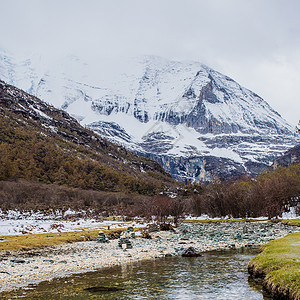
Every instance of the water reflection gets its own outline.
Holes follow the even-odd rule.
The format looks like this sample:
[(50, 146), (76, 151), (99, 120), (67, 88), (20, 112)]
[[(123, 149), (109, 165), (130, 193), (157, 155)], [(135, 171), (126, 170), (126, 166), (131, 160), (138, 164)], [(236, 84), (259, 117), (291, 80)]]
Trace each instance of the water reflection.
[[(107, 300), (118, 299), (179, 299), (183, 300), (204, 299), (268, 299), (250, 279), (248, 284), (247, 264), (252, 257), (257, 254), (257, 251), (248, 249), (242, 249), (238, 252), (229, 250), (220, 252), (205, 253), (203, 257), (189, 258), (183, 258), (175, 257), (137, 263), (94, 272), (77, 275), (62, 279), (56, 279), (49, 282), (44, 282), (27, 290), (21, 289), (16, 292), (7, 294), (3, 296), (4, 299), (17, 298), (21, 296), (24, 299), (103, 299)], [(92, 287), (98, 288), (105, 287), (116, 287), (124, 290), (109, 291), (85, 290)]]

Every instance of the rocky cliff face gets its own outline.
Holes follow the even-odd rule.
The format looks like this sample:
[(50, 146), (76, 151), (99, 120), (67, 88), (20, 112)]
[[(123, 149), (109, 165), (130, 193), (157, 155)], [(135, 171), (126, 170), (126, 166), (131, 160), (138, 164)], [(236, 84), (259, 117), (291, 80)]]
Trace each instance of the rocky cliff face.
[(290, 149), (281, 156), (275, 159), (274, 163), (272, 164), (272, 168), (275, 169), (279, 167), (287, 167), (292, 164), (295, 163), (300, 163), (300, 145), (298, 145)]
[(128, 60), (86, 63), (77, 58), (69, 57), (51, 64), (48, 68), (46, 63), (34, 57), (18, 61), (9, 55), (1, 53), (0, 75), (4, 80), (28, 91), (50, 103), (65, 110), (86, 126), (103, 136), (143, 155), (156, 159), (177, 179), (209, 181), (217, 176), (224, 177), (236, 176), (247, 172), (253, 175), (258, 174), (271, 164), (274, 159), (297, 143), (292, 127), (260, 97), (246, 88), (242, 87), (232, 79), (206, 66), (196, 62), (175, 62), (151, 56)]

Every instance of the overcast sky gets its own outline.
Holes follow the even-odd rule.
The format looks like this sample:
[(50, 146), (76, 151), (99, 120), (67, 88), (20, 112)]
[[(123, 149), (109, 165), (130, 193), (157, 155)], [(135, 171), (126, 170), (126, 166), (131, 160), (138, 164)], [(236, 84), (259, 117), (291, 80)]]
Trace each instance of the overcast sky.
[(294, 0), (105, 0), (0, 0), (1, 15), (0, 20), (0, 47), (16, 53), (41, 53), (45, 55), (55, 55), (74, 54), (87, 58), (113, 56), (133, 56), (143, 54), (152, 54), (178, 60), (194, 60), (199, 61), (231, 77), (244, 86), (252, 90), (261, 96), (290, 123), (295, 126), (300, 118), (300, 0)]

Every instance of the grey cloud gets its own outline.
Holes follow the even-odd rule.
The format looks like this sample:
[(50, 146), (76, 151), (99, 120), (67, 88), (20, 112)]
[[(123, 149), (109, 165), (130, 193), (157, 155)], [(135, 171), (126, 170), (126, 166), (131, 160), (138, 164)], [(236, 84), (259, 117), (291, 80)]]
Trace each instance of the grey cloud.
[[(39, 52), (47, 56), (73, 53), (90, 59), (107, 55), (115, 56), (126, 55), (153, 54), (180, 60), (198, 60), (232, 77), (245, 86), (259, 93), (290, 122), (296, 124), (298, 118), (296, 106), (299, 110), (298, 91), (300, 71), (294, 67), (300, 65), (300, 19), (298, 15), (300, 10), (300, 1), (296, 0), (205, 0), (111, 0), (107, 1), (89, 0), (85, 1), (77, 0), (12, 0), (8, 1), (0, 0), (2, 13), (0, 21), (0, 47), (17, 52)], [(282, 96), (286, 104), (284, 107)]]

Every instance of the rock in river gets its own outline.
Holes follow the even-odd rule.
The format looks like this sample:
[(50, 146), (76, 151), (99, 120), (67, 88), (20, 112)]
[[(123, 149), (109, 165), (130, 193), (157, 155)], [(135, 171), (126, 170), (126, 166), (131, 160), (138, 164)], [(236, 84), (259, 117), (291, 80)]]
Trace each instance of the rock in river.
[(86, 288), (83, 290), (95, 293), (100, 292), (110, 292), (124, 290), (123, 288), (115, 287), (97, 286), (99, 287), (94, 287)]
[(182, 257), (194, 257), (203, 256), (195, 249), (196, 248), (190, 247), (186, 249), (182, 252)]

